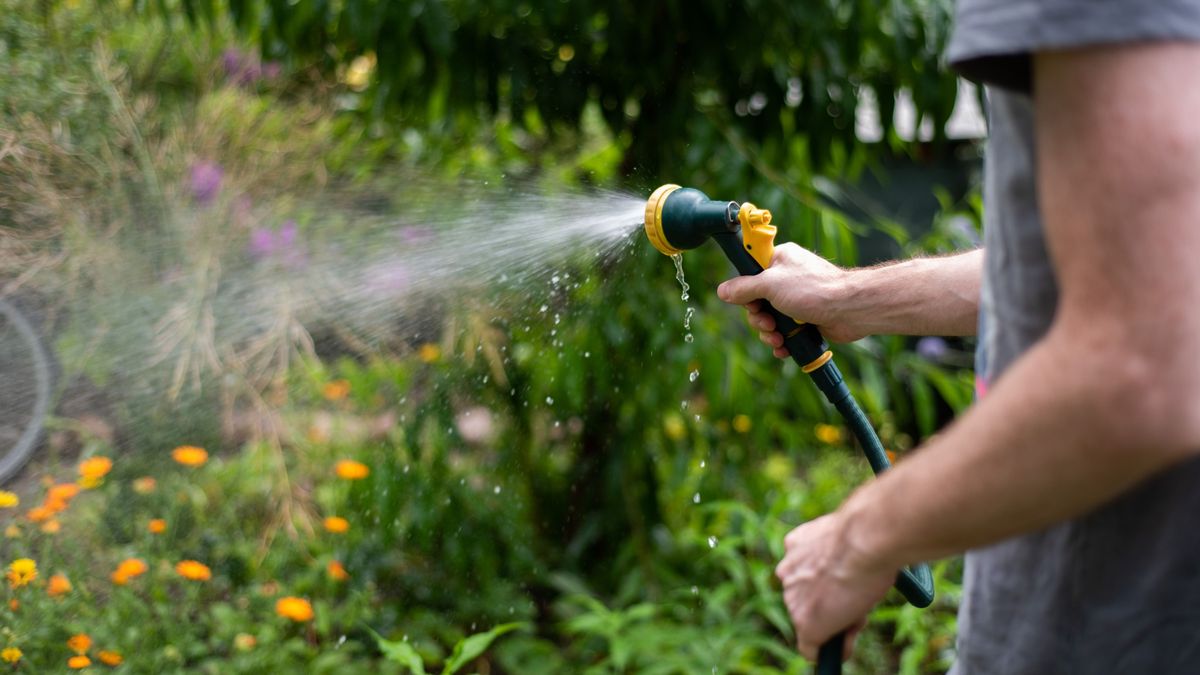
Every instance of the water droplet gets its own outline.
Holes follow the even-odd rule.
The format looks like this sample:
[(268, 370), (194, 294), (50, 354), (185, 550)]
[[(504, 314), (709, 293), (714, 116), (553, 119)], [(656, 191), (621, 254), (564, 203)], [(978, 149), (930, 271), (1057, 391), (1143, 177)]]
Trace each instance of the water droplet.
[(545, 402), (549, 405), (553, 405), (554, 401), (553, 397), (548, 396), (545, 398)]
[(494, 494), (500, 494), (502, 489), (500, 485), (496, 485), (493, 490)]
[(694, 504), (699, 504), (701, 500), (700, 492), (696, 492), (693, 496), (692, 500)]
[(584, 358), (590, 358), (590, 351), (585, 351), (584, 354)]
[(686, 400), (682, 400), (680, 406), (681, 410), (686, 410), (689, 406), (689, 402)]
[(694, 369), (689, 374), (689, 382), (695, 382), (698, 378), (700, 373), (698, 369)]
[(556, 274), (556, 275), (552, 276), (552, 280), (551, 278), (552, 284), (553, 284), (557, 285), (558, 284), (560, 280), (560, 276)]
[(540, 313), (544, 313), (548, 310), (548, 306), (544, 304), (540, 307), (539, 311)]
[(699, 592), (698, 586), (692, 586), (691, 589), (692, 594), (698, 594)]
[(687, 333), (684, 338), (685, 342), (688, 343), (692, 343), (694, 342), (694, 338), (692, 333)]
[(707, 540), (708, 544), (710, 548), (715, 548), (718, 543), (717, 537), (713, 536), (709, 536)]
[(699, 465), (702, 469), (706, 467), (706, 461), (702, 459)]

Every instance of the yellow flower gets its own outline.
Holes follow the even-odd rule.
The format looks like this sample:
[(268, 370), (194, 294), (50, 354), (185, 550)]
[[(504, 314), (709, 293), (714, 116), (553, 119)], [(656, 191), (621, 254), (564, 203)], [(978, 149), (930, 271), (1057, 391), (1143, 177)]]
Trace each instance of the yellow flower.
[(5, 536), (8, 538), (19, 538), (21, 535), (21, 531), (19, 526), (14, 523), (7, 526), (5, 530)]
[(842, 433), (840, 428), (829, 424), (819, 423), (814, 427), (814, 432), (818, 440), (823, 443), (831, 445), (839, 443), (842, 439)]
[(425, 363), (432, 363), (438, 361), (441, 355), (441, 350), (436, 344), (430, 343), (425, 343), (420, 346), (418, 353), (420, 360)]
[(60, 573), (51, 576), (48, 581), (47, 586), (47, 593), (52, 597), (58, 597), (72, 591), (72, 586), (68, 578), (64, 575)]
[(346, 398), (350, 391), (350, 384), (348, 380), (343, 379), (339, 379), (324, 384), (322, 391), (323, 397), (330, 401), (337, 401)]
[(198, 467), (206, 463), (208, 458), (208, 454), (204, 449), (193, 446), (179, 446), (172, 451), (172, 457), (177, 463), (191, 467)]
[(237, 650), (245, 652), (253, 649), (257, 644), (257, 639), (253, 635), (245, 633), (238, 633), (234, 639), (234, 645)]
[(82, 489), (93, 489), (99, 486), (103, 481), (103, 479), (98, 477), (85, 476), (80, 478), (77, 482)]
[(0, 490), (0, 508), (12, 508), (18, 506), (20, 502), (19, 496), (12, 492), (8, 491)]
[(349, 579), (349, 575), (340, 561), (332, 560), (327, 564), (327, 573), (330, 578), (335, 581), (344, 581)]
[(8, 663), (13, 664), (17, 663), (22, 658), (23, 654), (19, 648), (15, 647), (8, 647), (0, 651), (0, 659)]
[(207, 581), (211, 579), (211, 571), (209, 567), (195, 560), (183, 560), (175, 566), (176, 572), (181, 576), (187, 579), (197, 581)]
[(112, 573), (111, 578), (114, 584), (119, 585), (125, 585), (129, 579), (139, 576), (147, 571), (148, 567), (144, 561), (136, 558), (128, 558), (119, 563), (118, 568)]
[(148, 529), (151, 534), (160, 534), (166, 531), (167, 525), (166, 521), (163, 519), (153, 519), (148, 522)]
[(350, 526), (349, 522), (344, 518), (336, 516), (329, 516), (323, 519), (323, 525), (326, 530), (330, 532), (339, 534), (347, 532)]
[(370, 471), (369, 466), (357, 461), (344, 459), (337, 462), (335, 469), (336, 475), (342, 479), (351, 480), (357, 480), (365, 478), (369, 475)]
[(686, 428), (683, 420), (678, 414), (670, 413), (663, 417), (662, 423), (666, 436), (672, 440), (682, 440), (686, 435)]
[(744, 414), (737, 414), (732, 421), (732, 427), (736, 432), (744, 434), (748, 432), (752, 426), (752, 421), (750, 417)]
[(290, 619), (297, 622), (305, 622), (311, 620), (314, 615), (313, 609), (310, 603), (306, 600), (301, 598), (289, 596), (279, 599), (276, 604), (276, 612), (279, 616)]
[(96, 456), (85, 460), (79, 464), (78, 470), (81, 477), (85, 478), (96, 479), (102, 478), (110, 472), (113, 464), (111, 459), (101, 456)]
[(143, 476), (133, 481), (132, 486), (134, 491), (139, 494), (148, 494), (154, 492), (156, 488), (156, 479), (149, 476)]
[(81, 669), (89, 667), (91, 664), (91, 660), (85, 655), (72, 656), (68, 661), (68, 666), (73, 669)]
[(92, 644), (91, 638), (87, 634), (81, 633), (73, 636), (67, 641), (67, 646), (77, 654), (85, 654), (90, 648)]
[(28, 558), (15, 559), (10, 565), (6, 575), (11, 588), (18, 588), (27, 585), (37, 577), (37, 570), (35, 561)]
[(123, 656), (118, 652), (106, 650), (103, 650), (97, 653), (99, 660), (106, 665), (114, 667), (120, 665), (123, 661)]

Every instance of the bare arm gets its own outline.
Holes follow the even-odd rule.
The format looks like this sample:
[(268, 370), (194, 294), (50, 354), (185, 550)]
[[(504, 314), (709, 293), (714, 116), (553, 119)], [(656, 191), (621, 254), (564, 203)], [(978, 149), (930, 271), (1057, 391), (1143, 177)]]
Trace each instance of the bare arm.
[(1119, 495), (1151, 475), (1200, 452), (1200, 361), (1193, 352), (1200, 339), (1200, 267), (1193, 258), (1200, 245), (1200, 131), (1193, 119), (1200, 104), (1200, 45), (1160, 44), (1046, 53), (1035, 58), (1035, 93), (1039, 194), (1048, 245), (1060, 283), (1060, 305), (1050, 332), (995, 383), (988, 397), (913, 457), (857, 491), (837, 513), (799, 528), (789, 536), (789, 551), (779, 569), (802, 645), (812, 645), (859, 619), (870, 606), (836, 595), (845, 578), (876, 588), (901, 564), (957, 552), (1080, 515)]
[(983, 261), (983, 249), (941, 257), (917, 258), (868, 268), (842, 269), (813, 253), (793, 244), (784, 244), (777, 248), (771, 267), (757, 276), (736, 278), (722, 284), (717, 291), (726, 302), (749, 305), (751, 324), (760, 331), (762, 340), (775, 348), (775, 356), (786, 357), (781, 335), (776, 332), (773, 317), (758, 311), (757, 298), (765, 298), (785, 314), (819, 326), (826, 337), (836, 342), (852, 341), (870, 334), (945, 335), (974, 335), (976, 328)]

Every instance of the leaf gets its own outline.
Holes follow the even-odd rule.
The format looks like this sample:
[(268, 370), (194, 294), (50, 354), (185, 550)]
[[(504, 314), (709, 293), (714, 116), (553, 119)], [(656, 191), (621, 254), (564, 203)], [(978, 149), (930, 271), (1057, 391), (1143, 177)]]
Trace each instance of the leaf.
[(470, 636), (460, 641), (455, 645), (454, 650), (444, 667), (441, 675), (451, 675), (472, 661), (488, 649), (492, 642), (504, 634), (517, 630), (531, 628), (527, 622), (513, 622), (499, 625), (487, 632)]
[(411, 644), (404, 640), (390, 641), (385, 639), (375, 631), (367, 627), (375, 638), (378, 646), (387, 659), (398, 663), (407, 668), (415, 675), (425, 675), (423, 660)]

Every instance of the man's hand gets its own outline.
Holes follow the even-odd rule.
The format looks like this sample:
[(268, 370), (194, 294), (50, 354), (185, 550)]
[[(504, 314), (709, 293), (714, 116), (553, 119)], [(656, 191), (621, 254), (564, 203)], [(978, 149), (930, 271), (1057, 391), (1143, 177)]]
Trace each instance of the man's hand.
[(875, 560), (850, 546), (838, 512), (809, 522), (792, 530), (785, 539), (786, 554), (775, 570), (783, 585), (785, 602), (795, 629), (798, 649), (808, 659), (815, 660), (820, 645), (838, 632), (849, 629), (842, 657), (848, 657), (852, 650), (855, 636), (863, 626), (870, 609), (881, 600), (894, 581), (898, 568)]
[(760, 340), (773, 347), (775, 356), (785, 359), (789, 355), (770, 315), (762, 311), (760, 300), (765, 299), (777, 309), (792, 318), (818, 326), (826, 339), (836, 342), (850, 342), (871, 334), (936, 335), (973, 335), (977, 322), (979, 290), (983, 263), (982, 249), (944, 257), (920, 258), (869, 268), (844, 269), (795, 244), (785, 243), (776, 247), (771, 266), (758, 275), (738, 277), (721, 284), (717, 293), (726, 302), (748, 306), (750, 324), (760, 332)]
[(761, 310), (757, 300), (765, 299), (782, 312), (796, 320), (820, 326), (825, 337), (836, 342), (850, 342), (865, 336), (866, 332), (846, 322), (839, 312), (847, 286), (848, 271), (838, 267), (816, 254), (793, 243), (786, 243), (776, 246), (771, 266), (758, 275), (738, 277), (721, 284), (718, 289), (719, 298), (729, 303), (747, 305), (751, 325), (760, 331), (760, 339), (774, 348), (776, 357), (784, 358), (788, 356), (787, 350), (782, 348), (783, 336), (775, 330), (775, 319)]

